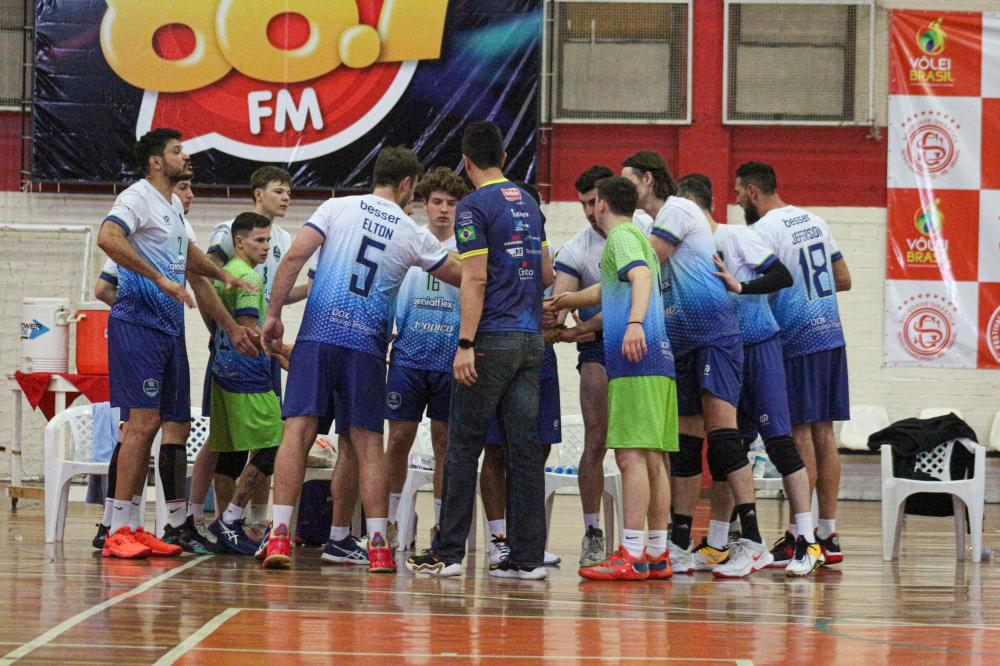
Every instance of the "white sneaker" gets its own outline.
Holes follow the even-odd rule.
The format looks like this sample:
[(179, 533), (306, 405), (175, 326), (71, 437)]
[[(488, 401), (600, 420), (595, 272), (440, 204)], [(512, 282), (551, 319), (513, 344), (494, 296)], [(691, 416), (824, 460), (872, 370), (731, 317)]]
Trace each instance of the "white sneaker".
[(488, 547), (489, 559), (489, 567), (491, 571), (497, 568), (504, 562), (509, 560), (510, 556), (510, 550), (504, 535), (491, 535), (491, 540)]
[(586, 532), (581, 544), (580, 566), (585, 567), (594, 566), (603, 562), (606, 556), (605, 547), (606, 549), (605, 538), (601, 529), (593, 527), (589, 527)]
[(773, 557), (767, 548), (765, 543), (757, 543), (741, 537), (729, 550), (729, 556), (726, 561), (713, 570), (713, 575), (722, 578), (741, 578), (749, 575), (766, 567), (773, 561)]
[(675, 574), (691, 573), (694, 569), (694, 562), (692, 553), (690, 549), (681, 549), (680, 547), (668, 540), (667, 545), (672, 572)]
[(796, 540), (793, 558), (788, 563), (785, 568), (786, 575), (790, 577), (798, 577), (807, 576), (818, 570), (825, 560), (822, 550), (818, 543), (810, 543), (805, 540), (804, 536), (800, 535)]
[(548, 551), (544, 551), (544, 557), (543, 562), (544, 566), (558, 566), (561, 562), (561, 557), (555, 554)]
[(508, 558), (496, 567), (491, 566), (489, 573), (491, 577), (526, 580), (541, 580), (547, 578), (548, 572), (544, 567), (523, 568), (515, 564)]

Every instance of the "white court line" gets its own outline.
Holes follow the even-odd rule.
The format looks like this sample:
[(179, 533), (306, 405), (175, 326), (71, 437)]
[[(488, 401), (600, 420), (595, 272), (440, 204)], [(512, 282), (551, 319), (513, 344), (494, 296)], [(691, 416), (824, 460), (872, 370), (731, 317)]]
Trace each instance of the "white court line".
[(194, 559), (186, 563), (145, 582), (130, 590), (98, 604), (64, 621), (53, 628), (9, 653), (0, 659), (0, 666), (8, 666), (38, 648), (47, 644), (60, 635), (93, 616), (125, 600), (141, 594), (162, 582), (214, 556), (206, 555)]
[[(215, 631), (225, 622), (240, 612), (242, 608), (228, 608), (217, 615), (183, 641), (170, 650), (154, 663), (154, 666), (169, 666), (191, 649)], [(253, 652), (262, 652), (259, 650), (249, 650)]]

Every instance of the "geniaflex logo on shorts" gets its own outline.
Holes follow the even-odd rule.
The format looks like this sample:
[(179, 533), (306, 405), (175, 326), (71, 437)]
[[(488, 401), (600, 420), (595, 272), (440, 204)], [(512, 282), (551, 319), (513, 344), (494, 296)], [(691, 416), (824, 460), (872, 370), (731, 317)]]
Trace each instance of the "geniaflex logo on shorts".
[(99, 33), (103, 53), (112, 70), (125, 81), (145, 91), (136, 128), (139, 137), (153, 127), (168, 126), (182, 131), (188, 154), (213, 148), (237, 157), (259, 161), (299, 161), (329, 154), (359, 139), (385, 117), (401, 98), (416, 71), (417, 61), (440, 58), (448, 0), (296, 0), (288, 3), (257, 0), (109, 0)]

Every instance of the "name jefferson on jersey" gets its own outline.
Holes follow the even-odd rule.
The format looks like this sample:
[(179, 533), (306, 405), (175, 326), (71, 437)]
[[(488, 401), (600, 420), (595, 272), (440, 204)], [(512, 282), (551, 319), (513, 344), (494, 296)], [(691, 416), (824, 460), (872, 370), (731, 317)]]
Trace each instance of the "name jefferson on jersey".
[[(181, 203), (177, 196), (171, 194), (171, 201), (167, 201), (146, 179), (137, 182), (121, 193), (105, 219), (117, 224), (125, 231), (129, 243), (141, 258), (170, 280), (184, 286), (188, 243), (189, 239)], [(131, 323), (156, 329), (171, 335), (183, 335), (184, 319), (183, 305), (165, 294), (150, 280), (123, 267), (119, 267), (118, 296), (109, 316)]]
[(397, 292), (409, 268), (415, 265), (430, 273), (447, 261), (447, 251), (427, 229), (419, 226), (391, 201), (370, 194), (327, 200), (305, 224), (325, 237), (319, 253), (313, 285), (308, 299), (298, 339), (335, 345), (385, 357), (392, 328)]
[(793, 358), (845, 346), (836, 293), (832, 263), (843, 258), (825, 221), (821, 218), (795, 206), (787, 206), (769, 212), (754, 224), (753, 229), (793, 275), (793, 285), (770, 296), (770, 304), (776, 320), (781, 329), (784, 358)]

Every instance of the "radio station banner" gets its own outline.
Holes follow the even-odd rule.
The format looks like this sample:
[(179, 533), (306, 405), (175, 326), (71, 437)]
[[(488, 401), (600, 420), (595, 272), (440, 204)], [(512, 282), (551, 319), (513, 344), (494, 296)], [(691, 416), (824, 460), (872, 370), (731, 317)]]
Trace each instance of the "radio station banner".
[(36, 43), (32, 178), (44, 182), (128, 182), (136, 177), (130, 153), (137, 137), (152, 128), (166, 126), (180, 130), (200, 182), (245, 186), (251, 171), (265, 163), (283, 165), (292, 172), (294, 187), (368, 188), (375, 155), (384, 146), (406, 145), (414, 148), (426, 166), (460, 166), (462, 127), (475, 119), (496, 121), (507, 138), (508, 176), (531, 181), (535, 174), (539, 64), (542, 27), (541, 0), (36, 0)]
[(1000, 140), (1000, 13), (960, 13), (895, 10), (891, 12), (886, 297), (884, 357), (886, 365), (964, 368), (1000, 368)]

